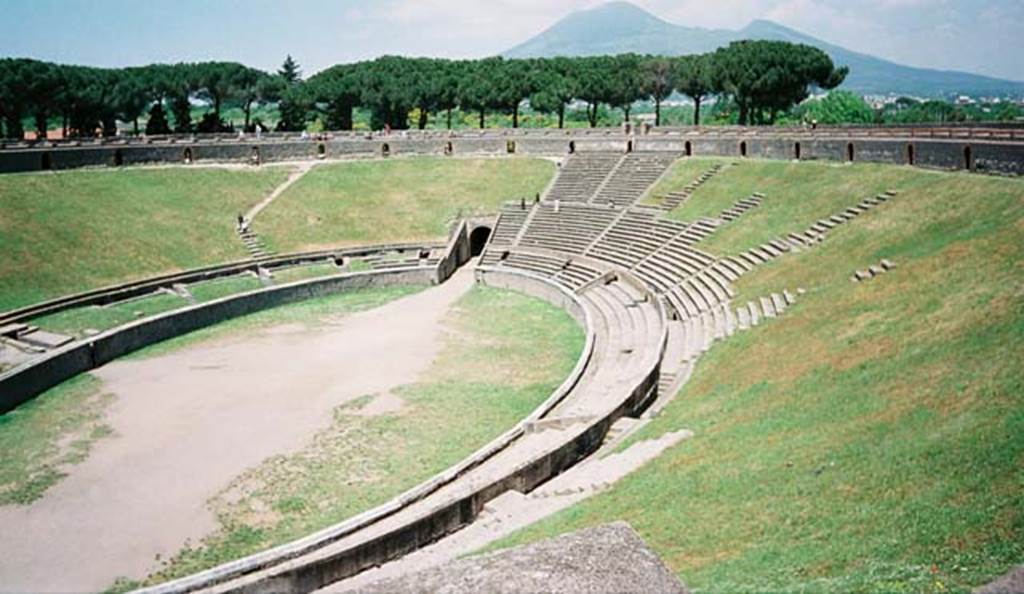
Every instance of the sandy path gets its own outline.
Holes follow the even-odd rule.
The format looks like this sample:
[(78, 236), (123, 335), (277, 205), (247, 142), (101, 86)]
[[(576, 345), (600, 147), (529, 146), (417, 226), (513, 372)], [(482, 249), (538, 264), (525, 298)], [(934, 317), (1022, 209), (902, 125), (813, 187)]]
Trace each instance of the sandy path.
[(251, 223), (258, 214), (269, 205), (286, 190), (290, 187), (320, 162), (318, 161), (304, 161), (298, 163), (296, 168), (285, 181), (273, 190), (269, 195), (247, 211), (244, 216), (246, 221)]
[(140, 579), (157, 567), (155, 556), (171, 556), (189, 540), (196, 542), (217, 525), (205, 502), (239, 474), (272, 455), (300, 450), (316, 432), (330, 425), (332, 409), (345, 401), (412, 382), (428, 367), (441, 345), (440, 319), (474, 282), (468, 265), (446, 283), (367, 312), (350, 315), (311, 331), (293, 325), (267, 329), (251, 336), (222, 340), (139, 361), (117, 361), (94, 371), (117, 397), (106, 418), (117, 436), (99, 441), (86, 461), (70, 469), (70, 474), (32, 506), (0, 506), (0, 592), (21, 591), (47, 592), (94, 591), (108, 587), (118, 575)]

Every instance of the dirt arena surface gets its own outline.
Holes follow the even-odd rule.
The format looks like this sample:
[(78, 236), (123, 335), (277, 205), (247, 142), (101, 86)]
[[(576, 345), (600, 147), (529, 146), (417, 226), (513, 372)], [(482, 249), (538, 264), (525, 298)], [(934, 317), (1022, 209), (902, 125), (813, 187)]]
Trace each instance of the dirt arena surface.
[(118, 576), (141, 579), (188, 542), (195, 543), (217, 526), (205, 502), (244, 470), (273, 455), (299, 451), (316, 432), (330, 425), (334, 407), (363, 395), (381, 393), (414, 381), (428, 368), (442, 345), (441, 317), (473, 285), (473, 271), (467, 265), (445, 283), (372, 310), (348, 315), (313, 329), (293, 324), (262, 329), (245, 336), (235, 335), (148, 358), (113, 362), (93, 372), (116, 397), (105, 418), (115, 436), (99, 441), (86, 461), (69, 469), (69, 475), (30, 506), (0, 506), (0, 591), (69, 592), (96, 591), (109, 587)]

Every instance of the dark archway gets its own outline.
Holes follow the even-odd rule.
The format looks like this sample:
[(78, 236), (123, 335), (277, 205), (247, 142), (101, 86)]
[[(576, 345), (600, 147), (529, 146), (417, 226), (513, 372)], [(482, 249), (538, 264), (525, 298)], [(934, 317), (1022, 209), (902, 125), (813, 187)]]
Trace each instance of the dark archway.
[(974, 167), (972, 151), (972, 147), (969, 145), (965, 145), (963, 150), (964, 158), (964, 168), (969, 171), (973, 169)]
[(191, 164), (193, 161), (193, 153), (191, 148), (184, 148), (183, 155), (183, 160), (185, 164)]
[(739, 145), (739, 152), (741, 157), (746, 157), (747, 155), (747, 144), (745, 141), (741, 141)]
[(381, 155), (382, 157), (386, 157), (390, 156), (390, 147), (388, 143), (383, 143), (381, 147)]
[(794, 157), (797, 161), (801, 159), (801, 143), (797, 141), (794, 145)]
[(52, 170), (52, 163), (51, 154), (48, 152), (43, 152), (41, 155), (41, 160), (40, 165), (42, 170)]
[(445, 143), (444, 148), (444, 155), (448, 156), (452, 155), (454, 151), (452, 142), (449, 141)]
[(250, 161), (253, 165), (257, 165), (257, 166), (261, 164), (261, 159), (260, 148), (257, 146), (253, 146), (251, 150)]
[(321, 159), (325, 158), (326, 156), (326, 147), (324, 143), (319, 143), (317, 147), (317, 157)]
[(684, 153), (686, 157), (692, 156), (692, 145), (690, 141), (686, 141), (684, 145)]
[(573, 154), (576, 152), (576, 148), (575, 141), (570, 141), (568, 145), (568, 150), (569, 154)]
[(469, 240), (471, 256), (477, 256), (481, 254), (489, 239), (491, 232), (491, 228), (486, 226), (477, 226), (470, 234)]
[(123, 157), (123, 153), (122, 149), (117, 149), (114, 151), (113, 160), (114, 166), (118, 167), (122, 166), (124, 161)]
[(507, 140), (506, 143), (506, 152), (509, 154), (514, 154), (516, 151), (516, 142), (512, 140)]
[(915, 160), (914, 145), (912, 144), (908, 144), (906, 154), (907, 160), (907, 164), (911, 166), (915, 164)]
[(628, 153), (632, 153), (634, 149), (634, 141), (632, 140), (628, 140), (626, 146), (626, 152)]
[(855, 156), (855, 152), (853, 143), (848, 143), (846, 149), (846, 160), (853, 163)]

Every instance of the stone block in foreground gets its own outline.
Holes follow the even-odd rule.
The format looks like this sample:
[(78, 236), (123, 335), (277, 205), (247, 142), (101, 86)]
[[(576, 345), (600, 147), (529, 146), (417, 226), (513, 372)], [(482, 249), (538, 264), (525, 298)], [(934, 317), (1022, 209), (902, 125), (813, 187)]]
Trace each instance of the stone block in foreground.
[(541, 592), (602, 594), (643, 593), (688, 594), (686, 588), (626, 522), (615, 522), (511, 549), (459, 560), (437, 567), (374, 583), (357, 591), (366, 593), (413, 594), (476, 594), (482, 592), (495, 592), (524, 594)]

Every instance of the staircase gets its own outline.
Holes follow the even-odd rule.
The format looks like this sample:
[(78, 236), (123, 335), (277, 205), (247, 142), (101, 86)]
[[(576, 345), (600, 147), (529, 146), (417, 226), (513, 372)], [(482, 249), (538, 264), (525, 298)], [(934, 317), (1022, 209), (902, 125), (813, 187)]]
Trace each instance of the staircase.
[(237, 234), (249, 253), (251, 258), (258, 259), (273, 255), (273, 251), (266, 247), (264, 243), (257, 233), (247, 226), (244, 228), (236, 228)]

